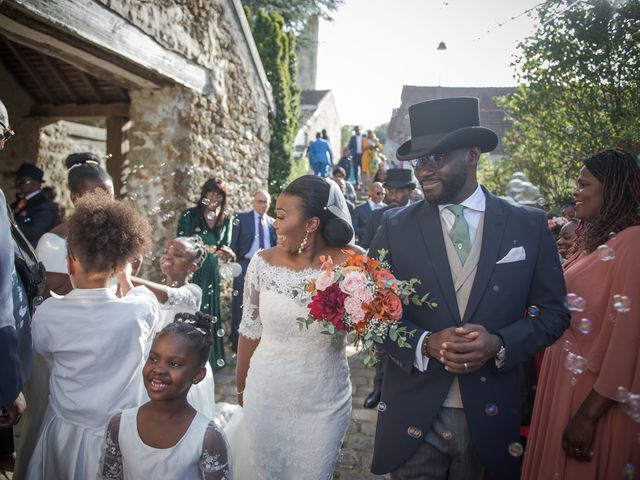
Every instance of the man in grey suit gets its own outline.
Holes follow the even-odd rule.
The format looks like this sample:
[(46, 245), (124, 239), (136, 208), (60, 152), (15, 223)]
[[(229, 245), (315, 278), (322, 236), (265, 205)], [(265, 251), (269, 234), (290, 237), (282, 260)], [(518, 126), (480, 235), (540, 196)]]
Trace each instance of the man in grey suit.
[(352, 217), (352, 221), (356, 237), (356, 244), (360, 245), (360, 242), (364, 236), (370, 219), (374, 211), (387, 206), (383, 201), (384, 197), (384, 188), (381, 182), (372, 182), (369, 187), (367, 200), (355, 208)]
[(397, 158), (412, 163), (426, 200), (385, 214), (369, 253), (385, 249), (394, 274), (400, 279), (418, 278), (422, 282), (416, 287), (420, 296), (428, 292), (438, 305), (434, 310), (411, 304), (405, 307), (401, 324), (416, 333), (408, 340), (412, 348), (401, 348), (387, 338), (382, 345), (388, 355), (379, 412), (372, 467), (373, 474), (391, 473), (391, 479), (517, 479), (523, 447), (519, 443), (520, 404), (519, 365), (558, 339), (569, 324), (569, 313), (563, 305), (565, 286), (556, 248), (543, 211), (509, 204), (477, 184), (476, 170), (480, 154), (495, 149), (498, 139), (493, 131), (479, 126), (479, 103), (477, 98), (446, 98), (416, 104), (409, 108), (412, 138), (398, 148)]
[(242, 272), (238, 277), (234, 278), (233, 287), (239, 293), (232, 298), (232, 328), (230, 337), (233, 351), (237, 353), (238, 329), (242, 315), (242, 306), (245, 274), (250, 260), (258, 250), (270, 248), (277, 244), (275, 231), (273, 227), (274, 218), (266, 214), (270, 205), (270, 194), (265, 190), (259, 190), (254, 195), (252, 203), (254, 209), (237, 214), (232, 231), (232, 236), (230, 247), (236, 255), (237, 260), (242, 268)]

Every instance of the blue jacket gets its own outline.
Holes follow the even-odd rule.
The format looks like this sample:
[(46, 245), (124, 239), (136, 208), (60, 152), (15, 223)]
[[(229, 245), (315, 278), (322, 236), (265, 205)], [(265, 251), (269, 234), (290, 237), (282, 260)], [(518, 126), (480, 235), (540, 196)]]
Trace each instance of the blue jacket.
[(308, 152), (310, 164), (333, 164), (333, 154), (331, 150), (331, 146), (329, 142), (321, 138), (319, 138), (312, 142), (309, 148)]

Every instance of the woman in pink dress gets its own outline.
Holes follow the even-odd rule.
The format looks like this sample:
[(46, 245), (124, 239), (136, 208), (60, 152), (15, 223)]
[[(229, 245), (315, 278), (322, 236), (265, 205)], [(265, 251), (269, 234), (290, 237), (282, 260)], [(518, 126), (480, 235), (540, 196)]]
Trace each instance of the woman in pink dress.
[(523, 479), (596, 479), (637, 478), (640, 466), (640, 168), (632, 154), (619, 150), (606, 150), (587, 159), (580, 173), (574, 196), (576, 200), (576, 215), (581, 221), (576, 242), (564, 267), (568, 293), (566, 303), (572, 314), (571, 326), (545, 353), (533, 416), (531, 434), (523, 468)]

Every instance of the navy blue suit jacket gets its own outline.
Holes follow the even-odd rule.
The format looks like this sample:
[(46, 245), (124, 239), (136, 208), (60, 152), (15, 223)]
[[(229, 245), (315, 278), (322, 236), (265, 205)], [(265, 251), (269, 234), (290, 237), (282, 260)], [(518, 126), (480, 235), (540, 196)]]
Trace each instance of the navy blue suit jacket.
[(367, 200), (364, 203), (357, 206), (354, 210), (352, 217), (353, 225), (355, 232), (357, 243), (359, 245), (365, 234), (367, 226), (371, 218), (372, 214), (372, 210)]
[[(519, 479), (519, 459), (509, 454), (509, 444), (519, 441), (520, 403), (518, 365), (558, 339), (569, 324), (569, 314), (563, 305), (565, 285), (554, 240), (549, 230), (544, 212), (532, 208), (513, 206), (485, 191), (486, 203), (481, 255), (464, 318), (460, 317), (441, 226), (438, 207), (423, 201), (405, 208), (392, 210), (384, 215), (381, 226), (369, 249), (371, 253), (386, 248), (393, 273), (400, 279), (419, 278), (418, 293), (430, 292), (432, 300), (439, 304), (434, 311), (411, 304), (405, 307), (402, 322), (416, 334), (410, 340), (412, 348), (401, 348), (387, 339), (383, 345), (388, 354), (381, 400), (387, 408), (379, 413), (372, 468), (372, 473), (381, 474), (398, 469), (424, 441), (424, 436), (441, 409), (454, 377), (435, 359), (430, 359), (426, 373), (414, 368), (416, 345), (424, 331), (437, 331), (467, 323), (482, 324), (489, 332), (501, 335), (506, 349), (506, 362), (499, 371), (491, 359), (478, 370), (458, 376), (465, 413), (473, 443), (481, 461), (493, 479)], [(497, 264), (512, 248), (524, 247), (526, 258), (517, 262)], [(525, 310), (532, 305), (539, 307), (540, 315), (536, 318), (526, 317)], [(498, 406), (498, 415), (490, 416), (484, 412), (487, 403)]]
[[(35, 248), (41, 236), (45, 233), (52, 229), (55, 225), (58, 214), (57, 206), (52, 202), (41, 192), (26, 201), (25, 209), (14, 214), (17, 225), (24, 235)], [(18, 202), (17, 201), (12, 204), (12, 208), (14, 212)]]
[[(230, 247), (236, 255), (238, 261), (240, 262), (250, 250), (256, 234), (254, 209), (246, 212), (242, 212), (236, 215), (239, 222), (233, 227)], [(269, 237), (271, 242), (271, 246), (275, 246), (277, 241), (275, 231), (273, 227), (274, 218), (267, 215), (265, 215), (267, 223), (269, 227)]]

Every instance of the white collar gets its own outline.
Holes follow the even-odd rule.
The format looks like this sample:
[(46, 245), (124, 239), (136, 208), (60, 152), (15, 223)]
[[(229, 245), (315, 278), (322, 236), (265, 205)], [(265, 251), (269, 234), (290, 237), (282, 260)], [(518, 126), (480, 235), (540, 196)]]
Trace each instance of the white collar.
[[(260, 218), (260, 214), (259, 213), (254, 210), (256, 209), (252, 210), (254, 214), (254, 219), (258, 219)], [(265, 214), (261, 216), (266, 219), (267, 215), (265, 212)]]
[[(480, 212), (484, 212), (486, 208), (486, 199), (483, 191), (479, 183), (474, 192), (462, 202), (458, 203), (468, 209)], [(453, 204), (450, 203), (442, 205), (438, 205), (439, 211), (442, 212), (446, 208)]]
[(371, 198), (368, 198), (367, 201), (372, 211), (381, 208), (382, 208), (387, 205), (383, 202), (377, 203), (373, 202)]
[(25, 201), (30, 199), (32, 198), (42, 191), (43, 190), (38, 190), (29, 194), (24, 197)]

